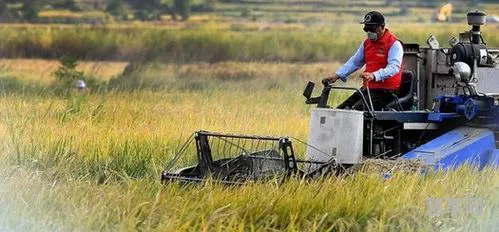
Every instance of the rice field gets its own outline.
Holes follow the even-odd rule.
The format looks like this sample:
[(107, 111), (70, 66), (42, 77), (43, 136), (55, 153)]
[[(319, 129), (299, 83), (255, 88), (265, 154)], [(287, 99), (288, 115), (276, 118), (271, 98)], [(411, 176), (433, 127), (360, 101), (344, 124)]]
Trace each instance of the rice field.
[[(38, 83), (40, 90), (32, 92), (21, 91), (5, 92), (0, 97), (0, 215), (0, 231), (281, 231), (432, 231), (436, 230), (493, 231), (498, 229), (497, 217), (499, 208), (499, 173), (492, 170), (481, 172), (467, 168), (448, 173), (438, 173), (427, 176), (398, 173), (386, 181), (377, 173), (366, 173), (348, 177), (335, 178), (306, 182), (295, 178), (281, 185), (278, 180), (235, 187), (222, 186), (211, 182), (195, 186), (163, 185), (158, 179), (166, 163), (193, 131), (201, 129), (222, 132), (267, 135), (284, 135), (306, 140), (310, 107), (304, 104), (302, 89), (308, 80), (319, 81), (322, 76), (338, 67), (338, 62), (310, 63), (245, 63), (235, 62), (179, 64), (159, 63), (145, 65), (137, 71), (142, 81), (162, 79), (163, 89), (147, 88), (123, 91), (115, 90), (93, 93), (76, 92), (62, 96), (50, 93), (50, 83), (54, 81), (53, 73), (59, 64), (54, 60), (2, 59), (0, 76), (9, 76), (27, 83)], [(448, 207), (450, 199), (480, 198), (485, 204), (480, 214), (467, 214), (463, 204), (461, 213), (455, 215), (448, 211), (439, 216), (428, 215), (428, 199), (444, 199), (443, 208)], [(78, 69), (107, 82), (120, 75), (127, 68), (128, 62), (102, 62), (82, 61)], [(349, 94), (335, 92), (330, 104), (336, 104)], [(354, 81), (350, 85), (360, 84)]]
[[(288, 136), (306, 141), (311, 107), (304, 104), (303, 89), (308, 80), (318, 82), (330, 72), (334, 71), (355, 51), (364, 35), (355, 12), (362, 12), (366, 7), (348, 7), (328, 5), (320, 8), (313, 0), (305, 8), (280, 0), (263, 7), (257, 0), (250, 3), (218, 3), (217, 12), (194, 14), (188, 23), (173, 22), (167, 19), (156, 22), (120, 22), (103, 25), (29, 24), (1, 24), (0, 33), (0, 231), (499, 231), (499, 172), (492, 170), (479, 171), (464, 167), (452, 172), (422, 176), (416, 173), (394, 173), (392, 178), (385, 180), (380, 173), (364, 170), (356, 175), (308, 181), (294, 178), (282, 183), (277, 179), (262, 183), (251, 183), (241, 186), (224, 186), (211, 181), (198, 185), (162, 184), (159, 175), (189, 135), (198, 130), (245, 134)], [(434, 8), (414, 8), (405, 16), (391, 16), (387, 26), (405, 43), (416, 42), (424, 45), (430, 34), (436, 35), (443, 47), (452, 36), (470, 27), (464, 24), (433, 24), (428, 21)], [(69, 91), (62, 95), (53, 89), (61, 55), (67, 55), (80, 60), (76, 70), (95, 82), (97, 87), (87, 92)], [(45, 18), (103, 18), (107, 15), (97, 11), (77, 13), (46, 9), (41, 16)], [(499, 25), (491, 24), (481, 28), (490, 47), (499, 47)], [(469, 212), (465, 203), (470, 199), (479, 199), (484, 205), (478, 212)], [(330, 105), (335, 106), (351, 93), (343, 91), (331, 93)], [(431, 201), (441, 199), (441, 214), (433, 215)], [(499, 14), (497, 4), (482, 5), (491, 14)], [(345, 85), (359, 86), (354, 73)], [(298, 156), (304, 157), (304, 148), (297, 146)], [(387, 12), (399, 11), (394, 7), (386, 7)], [(248, 17), (242, 17), (241, 11), (249, 11)]]

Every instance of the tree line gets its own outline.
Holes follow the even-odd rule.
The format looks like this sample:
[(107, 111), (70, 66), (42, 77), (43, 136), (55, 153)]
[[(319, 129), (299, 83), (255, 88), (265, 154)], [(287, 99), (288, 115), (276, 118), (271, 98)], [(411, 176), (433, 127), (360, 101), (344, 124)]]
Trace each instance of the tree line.
[(203, 4), (192, 5), (190, 0), (99, 0), (11, 0), (0, 0), (0, 18), (16, 18), (31, 22), (36, 22), (39, 18), (39, 12), (44, 9), (63, 9), (77, 12), (90, 9), (93, 10), (100, 10), (105, 11), (112, 15), (119, 20), (156, 20), (160, 19), (161, 15), (166, 14), (171, 15), (172, 19), (185, 21), (188, 20), (192, 8), (198, 11), (210, 11), (214, 10), (215, 0), (204, 0)]

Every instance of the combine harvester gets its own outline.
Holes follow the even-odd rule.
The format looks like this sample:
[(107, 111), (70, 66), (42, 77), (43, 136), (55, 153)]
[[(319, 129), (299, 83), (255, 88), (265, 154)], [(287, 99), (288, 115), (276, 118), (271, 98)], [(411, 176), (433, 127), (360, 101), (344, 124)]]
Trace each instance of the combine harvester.
[[(308, 143), (288, 137), (249, 136), (224, 134), (201, 131), (196, 132), (169, 163), (162, 175), (162, 181), (202, 181), (207, 178), (213, 178), (228, 183), (264, 179), (278, 175), (285, 176), (293, 175), (307, 177), (344, 173), (352, 167), (360, 165), (367, 160), (417, 160), (427, 167), (445, 170), (467, 164), (480, 169), (486, 166), (499, 167), (499, 83), (499, 49), (487, 48), (481, 35), (480, 26), (485, 24), (486, 16), (483, 12), (469, 12), (467, 17), (471, 30), (459, 34), (459, 38), (452, 38), (450, 42), (451, 48), (440, 48), (437, 39), (432, 36), (427, 40), (429, 48), (421, 48), (419, 44), (405, 44), (402, 83), (400, 91), (383, 111), (374, 111), (369, 94), (365, 97), (358, 88), (324, 85), (320, 96), (312, 97), (314, 83), (309, 82), (305, 89), (306, 104), (313, 104), (317, 106), (311, 113)], [(330, 91), (349, 90), (361, 93), (367, 111), (331, 109), (327, 104)], [(306, 147), (306, 160), (298, 159), (293, 148), (293, 142), (303, 143)]]

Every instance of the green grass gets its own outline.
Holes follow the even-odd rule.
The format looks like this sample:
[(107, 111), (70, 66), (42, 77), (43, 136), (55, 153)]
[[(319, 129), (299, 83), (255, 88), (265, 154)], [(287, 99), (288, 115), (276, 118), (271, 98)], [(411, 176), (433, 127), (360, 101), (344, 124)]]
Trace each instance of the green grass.
[[(29, 27), (25, 28), (5, 27), (0, 29), (0, 52), (5, 57), (57, 58), (62, 55), (69, 55), (80, 59), (99, 60), (155, 60), (182, 63), (186, 62), (257, 61), (300, 62), (335, 61), (346, 61), (365, 38), (360, 25), (345, 24), (333, 27), (314, 27), (306, 29), (274, 29), (267, 31), (261, 31), (257, 28), (250, 27), (249, 31), (239, 28), (235, 31), (206, 27), (178, 30), (179, 29), (123, 28), (116, 27), (100, 28), (70, 27)], [(469, 29), (467, 25), (455, 24), (445, 26), (432, 24), (395, 24), (389, 26), (400, 39), (406, 43), (413, 42), (424, 44), (430, 34), (435, 35), (443, 45), (453, 36), (457, 35), (461, 31)], [(492, 26), (486, 26), (483, 30), (484, 38), (490, 47), (499, 46), (499, 40), (497, 35), (499, 28)]]

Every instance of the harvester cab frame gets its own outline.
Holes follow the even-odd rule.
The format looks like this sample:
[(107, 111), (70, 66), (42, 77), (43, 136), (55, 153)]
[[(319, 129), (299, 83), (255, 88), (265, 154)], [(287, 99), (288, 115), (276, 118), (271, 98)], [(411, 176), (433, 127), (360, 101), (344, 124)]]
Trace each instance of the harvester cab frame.
[[(428, 161), (431, 166), (446, 168), (467, 162), (478, 162), (482, 168), (489, 160), (492, 164), (497, 165), (496, 153), (499, 118), (498, 108), (499, 88), (499, 50), (487, 48), (480, 31), (480, 26), (485, 24), (485, 13), (476, 11), (467, 13), (468, 23), (473, 28), (469, 31), (460, 33), (459, 40), (453, 37), (450, 48), (440, 48), (435, 37), (431, 35), (427, 41), (429, 48), (420, 48), (419, 44), (404, 43), (403, 73), (401, 90), (398, 96), (394, 96), (394, 101), (381, 111), (373, 111), (368, 88), (365, 97), (359, 89), (354, 88), (325, 85), (320, 96), (311, 98), (314, 84), (309, 82), (304, 92), (307, 104), (317, 104), (317, 108), (312, 111), (312, 115), (309, 134), (309, 144), (327, 150), (332, 149), (339, 154), (338, 160), (343, 164), (356, 164), (367, 158), (393, 159), (398, 158), (416, 158)], [(350, 138), (354, 140), (358, 137), (363, 137), (362, 141), (354, 142), (344, 141), (340, 143), (331, 142), (339, 139), (337, 135), (348, 134), (348, 130), (324, 126), (327, 122), (352, 112), (331, 108), (327, 105), (328, 96), (333, 90), (346, 89), (357, 91), (361, 96), (366, 109), (362, 118), (350, 125), (363, 124), (363, 130)], [(486, 148), (474, 147), (474, 154), (455, 155), (477, 140), (481, 136), (486, 137), (489, 142)], [(307, 160), (324, 160), (323, 156), (314, 152), (307, 152)], [(345, 116), (341, 121), (341, 125), (351, 120), (352, 116)], [(454, 157), (452, 161), (444, 161), (447, 156)], [(326, 138), (319, 138), (330, 131)], [(442, 141), (453, 137), (452, 141)], [(463, 148), (456, 148), (457, 143)], [(449, 133), (457, 136), (449, 137)], [(351, 162), (341, 162), (347, 159)]]
[[(423, 48), (417, 43), (404, 43), (403, 73), (400, 92), (394, 96), (394, 101), (382, 110), (375, 111), (368, 90), (365, 96), (359, 88), (340, 86), (324, 85), (319, 96), (312, 97), (315, 85), (312, 81), (307, 84), (303, 93), (306, 99), (305, 103), (318, 106), (311, 110), (308, 138), (306, 142), (287, 136), (280, 137), (237, 135), (198, 131), (188, 140), (186, 144), (168, 164), (161, 177), (163, 181), (179, 180), (184, 181), (203, 181), (209, 177), (229, 183), (240, 183), (241, 181), (266, 179), (278, 176), (298, 175), (304, 177), (313, 177), (347, 172), (351, 167), (363, 164), (368, 159), (392, 160), (397, 159), (422, 162), (428, 168), (446, 170), (465, 165), (470, 165), (479, 169), (486, 167), (499, 167), (499, 61), (499, 48), (488, 48), (481, 35), (480, 26), (485, 24), (485, 13), (476, 11), (467, 14), (468, 23), (473, 29), (459, 34), (459, 39), (451, 38), (450, 48), (441, 48), (435, 37), (431, 35), (427, 42), (429, 47)], [(329, 95), (338, 90), (357, 91), (365, 104), (364, 111), (341, 109), (334, 109), (328, 106)], [(305, 145), (305, 154), (297, 154), (292, 145), (297, 142)], [(187, 148), (190, 143), (192, 149)]]

